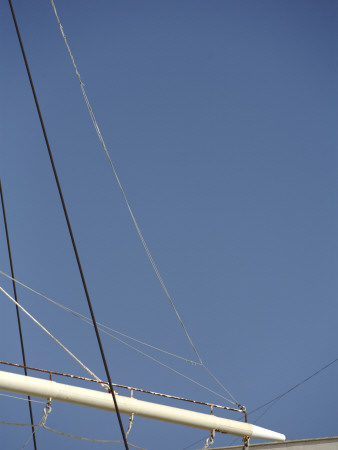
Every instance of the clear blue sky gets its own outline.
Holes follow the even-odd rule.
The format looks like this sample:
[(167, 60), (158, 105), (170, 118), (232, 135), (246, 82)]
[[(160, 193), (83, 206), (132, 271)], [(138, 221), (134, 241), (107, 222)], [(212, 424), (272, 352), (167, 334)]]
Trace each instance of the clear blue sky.
[[(159, 269), (194, 342), (207, 366), (249, 411), (274, 398), (338, 356), (337, 299), (337, 156), (338, 2), (325, 0), (245, 1), (58, 1), (56, 5), (99, 125), (137, 219)], [(191, 360), (195, 357), (144, 253), (91, 122), (49, 0), (13, 1), (98, 322)], [(16, 277), (31, 287), (83, 314), (88, 314), (86, 303), (17, 39), (7, 3), (0, 2), (1, 56), (0, 174), (4, 190)], [(254, 423), (286, 434), (288, 440), (337, 435), (338, 362), (279, 401), (260, 418), (263, 409), (248, 418)], [(134, 352), (106, 335), (102, 339), (114, 382), (226, 405), (225, 401)], [(100, 377), (105, 377), (92, 328), (25, 290), (18, 289), (21, 303), (61, 340)], [(60, 431), (98, 439), (121, 439), (114, 414), (54, 403), (47, 425)], [(208, 434), (201, 431), (136, 418), (129, 441), (149, 450), (182, 450)], [(77, 374), (86, 374), (27, 318), (22, 318), (27, 360), (31, 366)], [(5, 296), (1, 296), (0, 331), (1, 360), (21, 362), (15, 311)], [(107, 444), (84, 443), (41, 430), (37, 432), (38, 449), (89, 449), (110, 448)], [(221, 394), (225, 394), (202, 369), (150, 350), (139, 348)], [(24, 402), (0, 396), (1, 421), (29, 423), (28, 408)], [(30, 433), (28, 429), (1, 426), (2, 449), (20, 449)], [(0, 222), (0, 270), (9, 273), (2, 218)], [(217, 434), (215, 446), (230, 445), (234, 438)], [(41, 419), (43, 404), (34, 404), (35, 422)], [(0, 285), (11, 291), (10, 283), (0, 275)], [(203, 441), (190, 448), (202, 448)]]

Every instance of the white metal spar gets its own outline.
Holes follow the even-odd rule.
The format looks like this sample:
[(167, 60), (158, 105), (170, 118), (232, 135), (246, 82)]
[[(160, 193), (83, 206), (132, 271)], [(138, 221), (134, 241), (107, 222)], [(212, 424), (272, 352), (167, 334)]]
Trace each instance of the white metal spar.
[[(117, 400), (119, 409), (122, 414), (134, 415), (156, 420), (212, 431), (212, 430), (237, 436), (268, 440), (285, 441), (284, 435), (255, 425), (218, 417), (211, 415), (149, 402), (147, 402), (124, 396), (118, 395)], [(9, 392), (37, 397), (46, 399), (50, 398), (53, 400), (110, 411), (115, 411), (114, 404), (109, 393), (64, 384), (48, 380), (1, 371), (0, 372), (0, 390)]]

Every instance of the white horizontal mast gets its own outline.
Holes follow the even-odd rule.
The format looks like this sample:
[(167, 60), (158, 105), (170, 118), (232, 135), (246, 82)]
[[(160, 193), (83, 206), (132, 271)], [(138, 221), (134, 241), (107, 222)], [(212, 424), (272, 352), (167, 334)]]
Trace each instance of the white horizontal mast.
[[(250, 424), (218, 417), (211, 415), (143, 401), (128, 397), (117, 395), (117, 401), (120, 413), (129, 415), (133, 414), (137, 416), (168, 422), (211, 431), (213, 430), (237, 436), (268, 440), (285, 441), (285, 435)], [(113, 401), (111, 395), (107, 393), (89, 389), (58, 383), (58, 382), (0, 371), (0, 390), (20, 394), (46, 399), (50, 398), (53, 400), (110, 411), (115, 410)]]

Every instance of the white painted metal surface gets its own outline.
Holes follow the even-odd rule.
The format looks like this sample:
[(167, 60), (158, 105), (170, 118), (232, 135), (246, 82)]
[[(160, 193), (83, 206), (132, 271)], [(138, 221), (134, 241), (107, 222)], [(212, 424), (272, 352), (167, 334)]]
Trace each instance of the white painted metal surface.
[[(250, 444), (250, 449), (253, 450), (338, 450), (338, 439), (337, 435), (332, 437), (318, 438), (305, 439), (297, 440), (292, 440), (281, 443), (282, 442)], [(213, 447), (213, 450), (242, 450), (243, 444), (240, 445), (223, 447)]]
[[(143, 401), (118, 395), (117, 401), (120, 413), (129, 415), (133, 413), (137, 416), (208, 430), (212, 430), (237, 436), (248, 437), (259, 439), (285, 441), (285, 435), (250, 424), (218, 417), (211, 415)], [(20, 394), (46, 399), (50, 398), (54, 400), (99, 409), (110, 411), (115, 411), (112, 397), (109, 393), (67, 385), (48, 380), (42, 379), (0, 371), (0, 390)]]

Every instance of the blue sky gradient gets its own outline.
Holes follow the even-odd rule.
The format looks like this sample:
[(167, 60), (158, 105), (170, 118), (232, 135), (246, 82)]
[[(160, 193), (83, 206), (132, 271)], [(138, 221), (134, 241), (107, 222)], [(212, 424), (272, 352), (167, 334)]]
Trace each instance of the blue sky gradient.
[[(337, 357), (337, 301), (337, 155), (338, 3), (330, 0), (240, 1), (61, 1), (55, 3), (98, 123), (138, 222), (164, 280), (205, 364), (249, 411), (274, 398)], [(152, 270), (131, 221), (108, 162), (95, 133), (49, 1), (13, 1), (83, 266), (98, 321), (136, 338), (194, 360), (194, 354)], [(37, 290), (84, 315), (88, 311), (8, 4), (0, 3), (2, 69), (0, 74), (1, 130), (0, 174), (5, 196), (16, 278)], [(256, 424), (287, 434), (287, 440), (337, 435), (338, 362), (279, 401)], [(104, 335), (103, 343), (114, 382), (209, 402), (229, 404), (223, 399), (191, 383)], [(87, 325), (20, 287), (20, 302), (99, 376), (105, 377), (93, 330)], [(100, 439), (121, 439), (114, 414), (54, 403), (48, 426), (71, 434)], [(182, 449), (207, 436), (205, 432), (136, 418), (129, 441), (150, 450)], [(27, 359), (32, 366), (82, 375), (86, 374), (27, 318), (22, 317)], [(14, 306), (2, 294), (0, 321), (1, 360), (21, 362)], [(109, 445), (76, 441), (40, 429), (37, 433), (38, 448), (97, 449)], [(160, 360), (221, 394), (225, 394), (201, 368), (140, 347)], [(29, 423), (27, 406), (18, 400), (1, 397), (1, 421)], [(29, 435), (28, 429), (1, 426), (2, 445), (7, 449), (20, 449)], [(9, 273), (4, 230), (0, 224), (0, 270)], [(229, 445), (235, 440), (230, 436), (216, 435), (215, 446)], [(43, 404), (32, 405), (37, 423), (42, 415)], [(11, 285), (2, 275), (0, 285), (11, 292)], [(264, 408), (248, 418), (253, 422), (264, 412)], [(190, 448), (202, 448), (203, 441)]]

